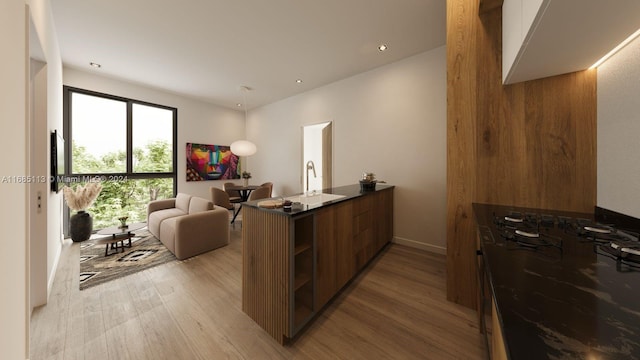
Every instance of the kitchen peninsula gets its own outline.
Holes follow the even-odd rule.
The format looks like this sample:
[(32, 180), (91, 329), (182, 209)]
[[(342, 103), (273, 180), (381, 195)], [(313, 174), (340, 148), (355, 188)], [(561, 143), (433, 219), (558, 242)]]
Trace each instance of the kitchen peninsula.
[(374, 190), (362, 192), (359, 184), (326, 189), (319, 193), (307, 196), (301, 195), (290, 198), (300, 204), (289, 211), (279, 208), (265, 208), (263, 200), (244, 203), (243, 214), (243, 259), (242, 310), (282, 345), (291, 339), (387, 244), (393, 238), (393, 186), (378, 184)]

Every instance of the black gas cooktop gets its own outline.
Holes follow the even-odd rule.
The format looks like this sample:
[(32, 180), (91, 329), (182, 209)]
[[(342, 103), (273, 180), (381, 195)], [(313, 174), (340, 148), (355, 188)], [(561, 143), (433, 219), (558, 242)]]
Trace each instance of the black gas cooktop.
[[(564, 240), (575, 241), (592, 245), (595, 252), (608, 256), (624, 265), (640, 269), (640, 235), (633, 230), (621, 228), (616, 224), (599, 222), (590, 218), (555, 215), (548, 213), (522, 212), (509, 210), (505, 213), (493, 214), (493, 222), (503, 243), (493, 243), (509, 247), (512, 250), (527, 250), (546, 255), (552, 258), (561, 259), (565, 248), (563, 244)], [(572, 247), (567, 250), (571, 251)]]
[(600, 219), (596, 220), (593, 214), (579, 213), (479, 204), (473, 204), (480, 235), (485, 267), (499, 312), (506, 344), (511, 359), (582, 359), (586, 358), (609, 359), (629, 359), (640, 358), (640, 240), (637, 232), (633, 229)]

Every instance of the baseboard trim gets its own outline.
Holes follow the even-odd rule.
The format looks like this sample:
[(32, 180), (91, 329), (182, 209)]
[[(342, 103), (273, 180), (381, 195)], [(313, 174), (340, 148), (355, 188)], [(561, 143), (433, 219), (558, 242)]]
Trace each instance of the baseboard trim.
[(446, 248), (444, 247), (428, 244), (409, 239), (394, 236), (392, 242), (414, 248), (419, 249), (438, 254), (446, 255)]
[[(51, 295), (54, 281), (62, 251), (62, 241), (56, 243), (57, 247), (56, 251), (56, 255), (54, 257), (54, 262), (51, 273), (48, 279), (47, 284), (47, 293), (46, 300), (45, 304), (48, 303), (50, 295)], [(63, 237), (62, 234), (61, 237)]]

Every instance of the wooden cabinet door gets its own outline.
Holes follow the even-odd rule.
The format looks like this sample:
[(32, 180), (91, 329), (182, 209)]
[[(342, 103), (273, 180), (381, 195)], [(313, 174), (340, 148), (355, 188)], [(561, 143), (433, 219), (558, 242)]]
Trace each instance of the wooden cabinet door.
[(352, 207), (351, 202), (343, 202), (317, 211), (315, 215), (316, 227), (316, 310), (318, 310), (328, 302), (353, 276), (352, 225)]
[(336, 287), (335, 292), (339, 291), (354, 275), (354, 260), (352, 247), (353, 241), (353, 229), (352, 201), (347, 201), (334, 206), (335, 210), (334, 215), (334, 238), (336, 242)]
[(316, 310), (319, 310), (332, 297), (335, 292), (336, 284), (336, 258), (335, 223), (333, 207), (327, 207), (319, 210), (315, 213), (316, 235)]
[(389, 190), (377, 191), (375, 195), (373, 220), (375, 241), (372, 256), (385, 246), (389, 242), (393, 239), (393, 191)]
[(364, 196), (353, 200), (353, 242), (354, 268), (355, 272), (361, 270), (370, 258), (371, 246), (373, 242), (373, 226), (371, 207), (371, 203), (373, 196)]

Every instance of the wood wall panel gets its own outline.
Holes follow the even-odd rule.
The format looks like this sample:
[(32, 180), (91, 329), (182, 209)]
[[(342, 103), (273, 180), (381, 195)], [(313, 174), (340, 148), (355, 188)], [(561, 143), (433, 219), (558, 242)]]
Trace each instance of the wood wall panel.
[(475, 308), (476, 277), (474, 264), (475, 256), (475, 228), (471, 206), (474, 202), (588, 212), (593, 212), (596, 200), (596, 70), (585, 71), (503, 86), (501, 64), (501, 7), (478, 14), (478, 0), (447, 0), (447, 115), (448, 119), (447, 170), (447, 295), (449, 300)]
[(447, 0), (447, 7), (447, 300), (470, 306), (466, 297), (475, 292), (475, 266), (467, 260), (475, 255), (475, 250), (459, 239), (470, 239), (474, 238), (472, 204), (475, 188), (475, 165), (476, 143), (475, 128), (476, 106), (475, 89), (476, 67), (476, 35), (478, 2), (466, 0)]

